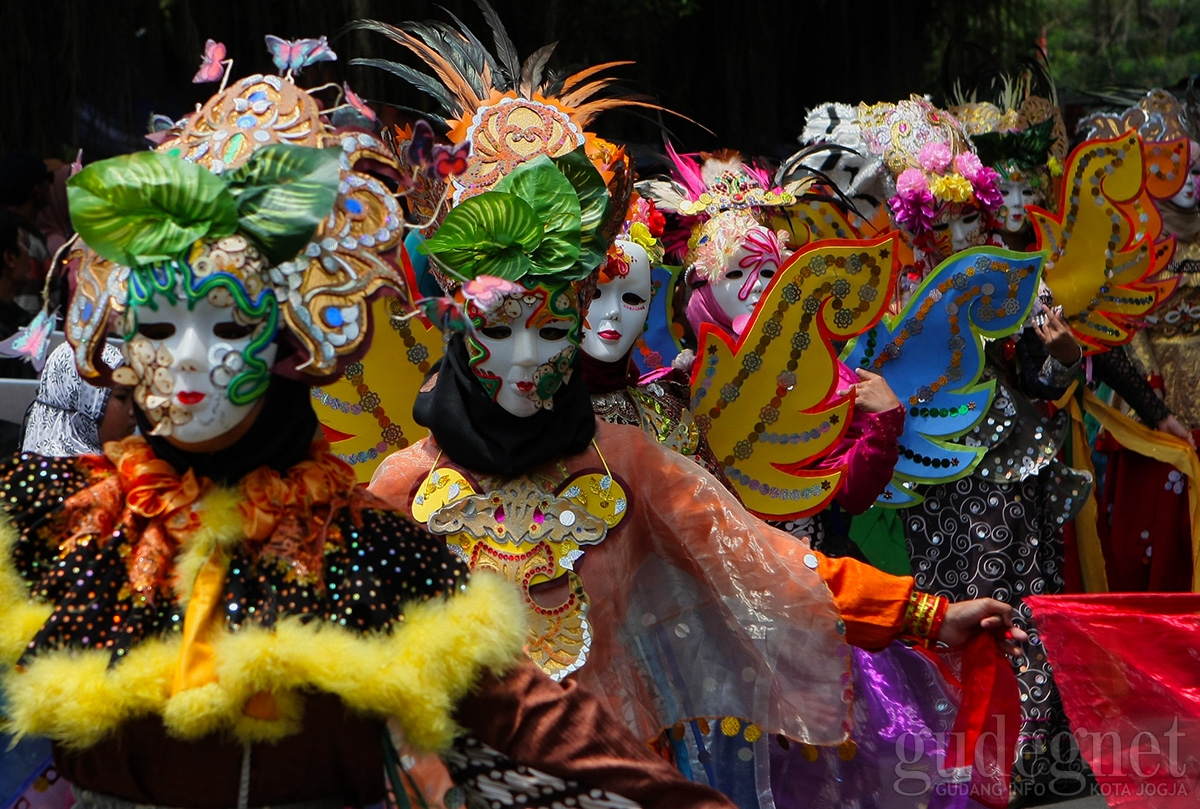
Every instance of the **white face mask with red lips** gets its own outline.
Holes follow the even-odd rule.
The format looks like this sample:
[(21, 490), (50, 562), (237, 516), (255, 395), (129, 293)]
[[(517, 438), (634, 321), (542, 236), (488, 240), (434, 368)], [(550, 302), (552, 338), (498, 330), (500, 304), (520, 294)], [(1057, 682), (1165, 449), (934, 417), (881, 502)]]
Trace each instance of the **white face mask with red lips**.
[(646, 250), (636, 243), (620, 240), (616, 242), (630, 262), (628, 273), (599, 283), (588, 311), (587, 323), (582, 342), (582, 348), (590, 357), (605, 362), (616, 362), (627, 356), (637, 339), (642, 333), (648, 317), (652, 289), (650, 261)]
[(1028, 181), (1002, 180), (997, 185), (1003, 200), (1003, 207), (997, 217), (1006, 232), (1011, 233), (1017, 233), (1025, 229), (1029, 224), (1027, 206), (1037, 203), (1037, 193)]
[(489, 314), (484, 322), (474, 329), (473, 339), (487, 351), (487, 357), (471, 366), (477, 377), (498, 381), (494, 399), (501, 408), (517, 417), (527, 417), (552, 406), (553, 396), (570, 378), (570, 367), (578, 347), (570, 335), (577, 324), (577, 319), (555, 315), (549, 310), (547, 289), (536, 287), (524, 294), (506, 296), (498, 311)]
[(1200, 160), (1193, 163), (1182, 187), (1170, 200), (1176, 206), (1185, 210), (1196, 209), (1200, 190), (1196, 184), (1200, 176)]
[[(235, 318), (232, 298), (226, 306), (217, 305), (210, 299), (219, 289), (190, 306), (161, 295), (156, 299), (157, 311), (147, 306), (136, 306), (137, 330), (122, 347), (128, 364), (113, 374), (118, 382), (135, 385), (135, 400), (155, 426), (153, 433), (167, 435), (174, 444), (193, 444), (212, 440), (236, 428), (251, 412), (258, 400), (239, 405), (229, 399), (228, 385), (243, 368), (245, 352), (254, 335), (255, 325)], [(272, 341), (255, 355), (270, 368), (279, 347)], [(228, 296), (215, 295), (221, 303)]]

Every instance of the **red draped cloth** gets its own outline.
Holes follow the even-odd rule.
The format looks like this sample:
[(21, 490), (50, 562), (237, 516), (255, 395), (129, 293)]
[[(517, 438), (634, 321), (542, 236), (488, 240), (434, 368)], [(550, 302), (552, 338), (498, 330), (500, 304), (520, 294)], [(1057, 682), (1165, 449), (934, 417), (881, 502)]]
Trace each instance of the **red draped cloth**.
[(1101, 791), (1111, 807), (1195, 807), (1200, 801), (1200, 594), (1119, 594), (1026, 597), (1054, 670), (1054, 677), (1081, 750), (1093, 768)]

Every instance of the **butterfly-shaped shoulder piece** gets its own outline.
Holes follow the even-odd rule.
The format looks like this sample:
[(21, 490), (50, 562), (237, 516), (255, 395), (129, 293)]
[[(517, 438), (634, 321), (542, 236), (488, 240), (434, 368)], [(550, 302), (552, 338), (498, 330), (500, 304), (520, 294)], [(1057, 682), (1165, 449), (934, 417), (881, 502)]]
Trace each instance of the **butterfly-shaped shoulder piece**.
[(986, 417), (995, 395), (995, 381), (980, 381), (984, 362), (984, 337), (1004, 337), (1020, 328), (1034, 303), (1046, 254), (1025, 253), (986, 247), (963, 250), (946, 259), (924, 280), (898, 315), (884, 318), (846, 347), (845, 364), (880, 374), (904, 404), (908, 415), (899, 441), (900, 456), (891, 482), (876, 504), (893, 508), (910, 506), (924, 499), (911, 484), (949, 483), (971, 473), (983, 457), (985, 448), (955, 441)]
[(265, 40), (273, 61), (280, 73), (300, 72), (303, 68), (320, 61), (337, 61), (337, 56), (330, 47), (325, 36), (290, 41), (271, 35), (266, 35)]

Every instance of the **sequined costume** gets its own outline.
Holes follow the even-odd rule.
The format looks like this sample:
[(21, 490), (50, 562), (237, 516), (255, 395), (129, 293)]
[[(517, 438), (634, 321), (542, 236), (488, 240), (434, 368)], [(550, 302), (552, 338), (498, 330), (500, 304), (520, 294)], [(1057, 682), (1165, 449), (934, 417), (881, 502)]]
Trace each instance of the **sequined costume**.
[[(515, 718), (535, 703), (557, 711), (582, 708), (570, 721), (606, 721), (580, 697), (511, 662), (523, 639), (521, 606), (506, 585), (487, 576), (475, 577), (437, 540), (354, 485), (352, 469), (330, 455), (323, 441), (285, 475), (260, 467), (232, 490), (190, 474), (178, 475), (137, 437), (108, 447), (107, 456), (55, 459), (24, 454), (0, 469), (6, 509), (4, 584), (6, 658), (21, 660), (4, 678), (9, 715), (17, 731), (56, 738), (58, 770), (78, 788), (163, 806), (234, 806), (243, 748), (220, 734), (256, 743), (251, 759), (250, 805), (293, 803), (333, 795), (348, 805), (372, 804), (383, 798), (382, 719), (399, 719), (410, 743), (442, 745), (458, 723), (480, 730), (447, 755), (465, 779), (485, 778), (468, 767), (473, 750), (503, 751), (570, 781), (560, 787), (559, 799), (596, 790), (578, 783), (601, 770), (623, 769), (622, 754), (641, 762), (625, 771), (627, 793), (648, 804), (672, 772), (618, 737), (564, 751), (546, 726)], [(213, 616), (209, 635), (186, 629), (199, 613)], [(479, 701), (447, 712), (474, 685)], [(632, 806), (616, 797), (595, 798), (601, 806)], [(199, 572), (194, 590), (181, 589), (188, 571)], [(198, 766), (211, 776), (202, 790), (193, 778)]]
[(690, 392), (686, 379), (680, 370), (652, 373), (643, 381), (612, 373), (620, 364), (630, 369), (634, 367), (627, 356), (625, 363), (603, 363), (586, 355), (583, 364), (585, 378), (596, 415), (609, 423), (635, 426), (644, 430), (665, 446), (695, 461), (732, 491), (716, 458), (691, 414), (688, 399)]
[[(1049, 664), (1023, 599), (1027, 595), (1056, 594), (1064, 591), (1062, 526), (1072, 519), (1088, 496), (1092, 481), (1056, 459), (1068, 428), (1065, 412), (1047, 420), (1026, 396), (1016, 390), (1018, 381), (1006, 373), (998, 382), (992, 407), (978, 426), (960, 440), (965, 445), (987, 447), (986, 455), (972, 474), (951, 483), (919, 488), (925, 500), (903, 511), (905, 535), (916, 586), (955, 600), (991, 596), (1014, 606), (1014, 622), (1030, 633), (1025, 656), (1012, 659), (1021, 693), (1022, 716), (1013, 789), (1018, 793), (1051, 777), (1078, 778), (1051, 770), (1069, 758), (1070, 746), (1050, 749), (1051, 744), (1062, 745), (1068, 722), (1051, 679)], [(984, 376), (996, 379), (1000, 369), (1012, 367), (1002, 357), (1002, 344), (992, 343)], [(1040, 362), (1031, 375), (1041, 373)]]

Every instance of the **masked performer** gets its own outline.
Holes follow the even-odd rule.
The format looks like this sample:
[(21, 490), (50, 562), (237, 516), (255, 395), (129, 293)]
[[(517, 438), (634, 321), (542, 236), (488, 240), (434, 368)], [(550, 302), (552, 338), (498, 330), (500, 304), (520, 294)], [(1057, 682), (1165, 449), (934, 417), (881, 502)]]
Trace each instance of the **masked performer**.
[[(525, 651), (555, 679), (573, 678), (603, 698), (648, 743), (700, 716), (749, 772), (749, 794), (738, 794), (740, 805), (758, 807), (774, 800), (806, 801), (815, 791), (836, 802), (840, 786), (823, 771), (806, 784), (802, 774), (774, 779), (769, 745), (782, 733), (798, 762), (807, 742), (838, 745), (852, 729), (846, 641), (874, 649), (912, 632), (956, 644), (982, 627), (1001, 623), (1008, 609), (990, 599), (953, 605), (915, 592), (910, 579), (886, 576), (852, 560), (832, 560), (752, 517), (716, 480), (639, 429), (597, 420), (578, 368), (581, 327), (608, 244), (626, 210), (628, 185), (600, 173), (610, 164), (584, 129), (590, 112), (617, 103), (589, 99), (603, 82), (579, 83), (594, 70), (544, 83), (535, 64), (525, 71), (506, 62), (504, 70), (452, 72), (448, 128), (454, 149), (471, 142), (467, 169), (429, 197), (457, 201), (424, 245), (440, 272), (461, 282), (456, 302), (428, 302), (448, 334), (444, 360), (416, 399), (415, 416), (433, 435), (387, 458), (374, 475), (370, 490), (442, 534), (452, 552), (476, 569), (496, 569), (521, 584), (533, 623)], [(469, 61), (431, 52), (412, 31), (427, 31), (434, 23), (373, 24), (445, 74)], [(444, 25), (442, 41), (472, 51), (477, 40)], [(543, 138), (532, 145), (496, 136), (518, 126)], [(715, 783), (718, 777), (701, 761), (691, 775)], [(398, 154), (413, 156), (409, 141), (397, 140)], [(572, 104), (556, 93), (570, 88)]]
[[(920, 486), (921, 500), (904, 510), (904, 526), (913, 573), (919, 586), (952, 598), (987, 595), (1012, 603), (1017, 624), (1030, 627), (1023, 595), (1063, 591), (1061, 526), (1083, 505), (1091, 480), (1055, 460), (1066, 429), (1066, 414), (1049, 423), (1021, 391), (1012, 361), (1001, 340), (987, 345), (984, 378), (997, 380), (990, 413), (960, 440), (968, 446), (987, 447), (982, 459), (970, 474), (951, 483)], [(951, 115), (918, 98), (893, 104), (860, 105), (858, 118), (867, 142), (889, 169), (895, 193), (888, 202), (896, 224), (911, 237), (918, 260), (912, 279), (923, 278), (936, 264), (962, 250), (990, 241), (986, 220), (1002, 207), (998, 175), (974, 154), (962, 125)], [(1068, 768), (1080, 768), (1078, 755), (1058, 773), (1057, 764), (1071, 759), (1070, 738), (1044, 653), (1034, 633), (1025, 656), (1013, 659), (1022, 699), (1022, 722), (1013, 789), (1023, 799), (1061, 775), (1057, 790), (1081, 789), (1084, 780)], [(1057, 395), (1065, 392), (1067, 382), (1058, 378)], [(1078, 361), (1078, 348), (1065, 362)], [(1074, 341), (1063, 325), (1067, 343)], [(1059, 333), (1046, 331), (1047, 339)], [(1051, 750), (1052, 743), (1066, 746)]]
[[(658, 204), (690, 224), (684, 261), (692, 290), (686, 309), (687, 320), (697, 338), (705, 324), (732, 337), (741, 336), (772, 279), (791, 254), (785, 231), (774, 231), (762, 223), (772, 209), (797, 202), (795, 193), (772, 186), (766, 173), (745, 163), (734, 153), (717, 153), (697, 162), (668, 148), (675, 172), (671, 181), (649, 181), (638, 186)], [(903, 427), (904, 409), (881, 377), (868, 371), (855, 372), (839, 363), (837, 393), (843, 395), (853, 388), (856, 396), (852, 422), (839, 444), (813, 468), (844, 467), (844, 480), (836, 496), (837, 505), (852, 515), (865, 511), (886, 486), (897, 458), (897, 439)], [(811, 539), (815, 548), (831, 554), (862, 556), (857, 547), (837, 528), (832, 509), (812, 517), (783, 521), (777, 525), (790, 533)]]
[[(1196, 364), (1197, 271), (1200, 267), (1200, 212), (1197, 208), (1196, 180), (1200, 173), (1200, 146), (1193, 121), (1179, 100), (1165, 90), (1152, 90), (1120, 114), (1100, 113), (1088, 117), (1079, 125), (1086, 137), (1109, 137), (1134, 128), (1146, 142), (1163, 146), (1186, 141), (1187, 174), (1173, 197), (1155, 200), (1166, 232), (1177, 239), (1171, 263), (1158, 278), (1177, 281), (1176, 291), (1153, 312), (1127, 348), (1134, 363), (1123, 375), (1150, 386), (1154, 392), (1132, 391), (1111, 385), (1144, 425), (1183, 438), (1194, 445), (1200, 414), (1194, 404), (1193, 383), (1200, 378)], [(1189, 480), (1183, 470), (1162, 460), (1162, 455), (1144, 442), (1138, 449), (1121, 447), (1107, 436), (1102, 445), (1108, 456), (1101, 521), (1101, 541), (1109, 590), (1119, 592), (1187, 591), (1195, 589), (1193, 552), (1197, 529), (1193, 522)]]
[(234, 83), (181, 124), (160, 149), (91, 165), (70, 181), (72, 220), (86, 245), (76, 253), (78, 285), (66, 326), (83, 377), (104, 382), (109, 367), (98, 362), (110, 322), (119, 324), (127, 365), (110, 373), (113, 381), (132, 385), (143, 435), (107, 445), (103, 455), (56, 459), (26, 453), (0, 467), (4, 511), (0, 563), (0, 642), (5, 709), (16, 733), (51, 737), (59, 771), (73, 783), (81, 807), (366, 806), (384, 798), (385, 720), (394, 720), (413, 749), (441, 750), (470, 793), (484, 791), (497, 761), (506, 761), (522, 806), (729, 806), (718, 794), (686, 781), (632, 738), (593, 698), (553, 682), (519, 657), (526, 635), (525, 608), (512, 585), (485, 571), (474, 576), (446, 545), (356, 485), (352, 469), (329, 453), (310, 405), (309, 385), (328, 380), (368, 345), (370, 295), (402, 284), (387, 258), (403, 237), (399, 206), (377, 174), (399, 176), (384, 144), (364, 129), (335, 131), (324, 123), (316, 100), (287, 77), (254, 75)]

